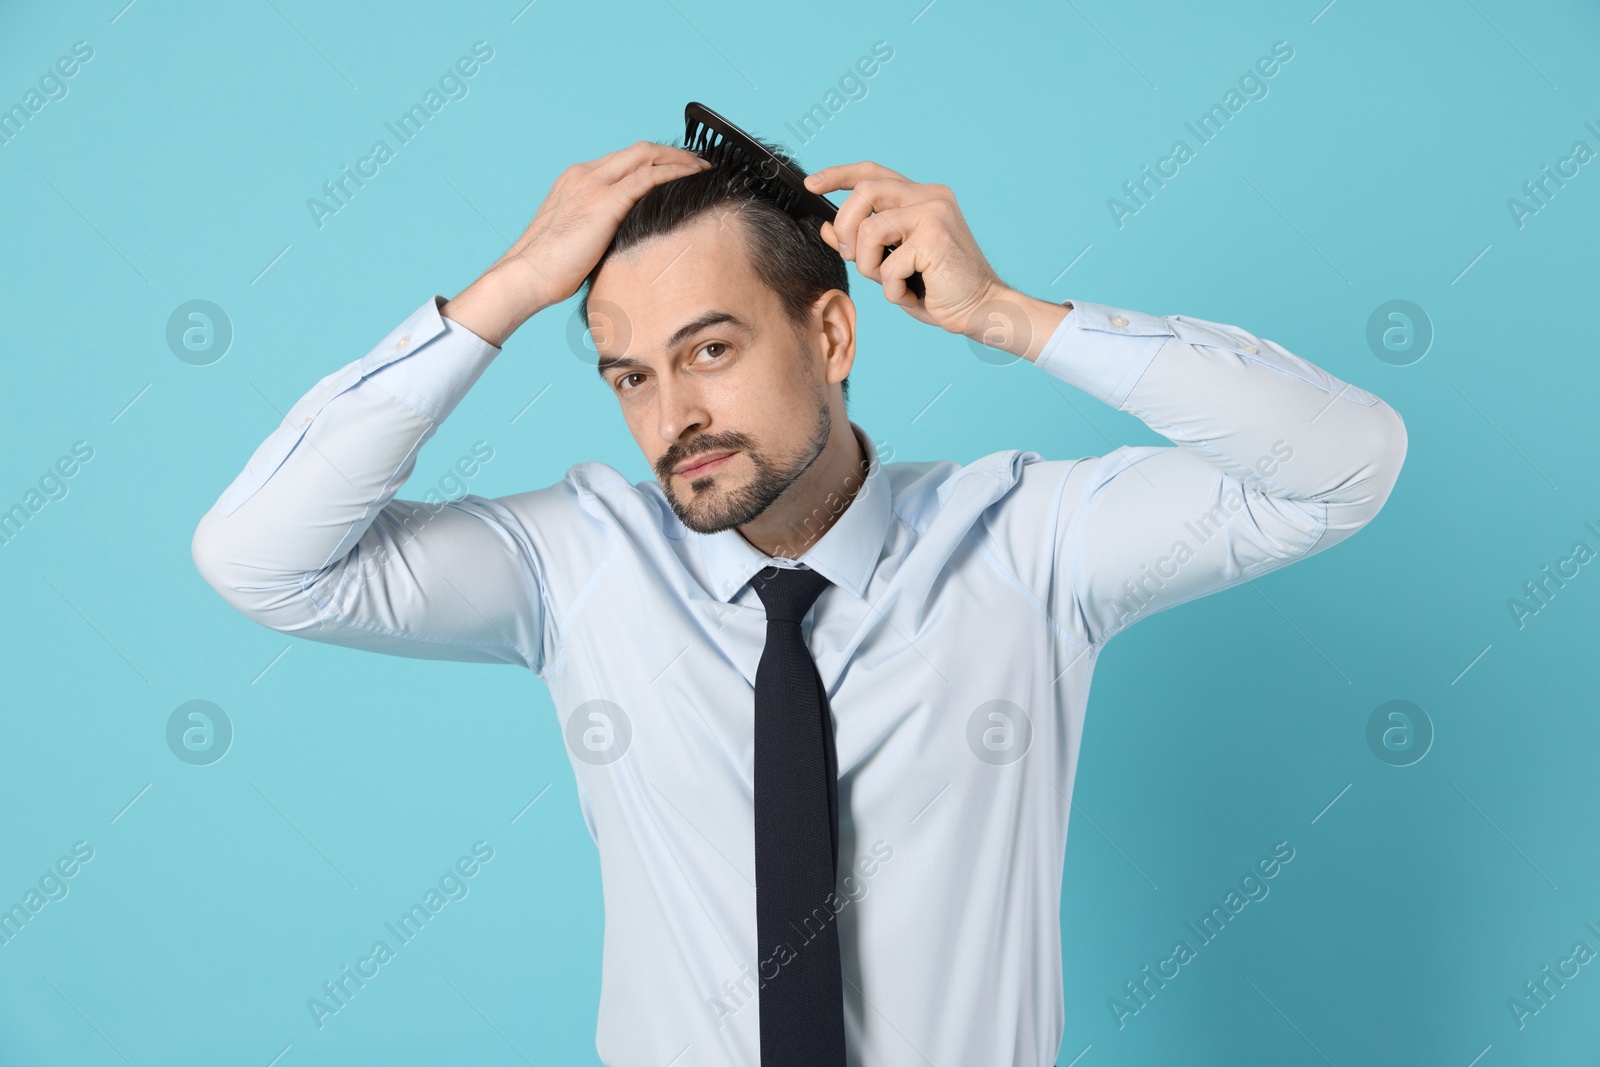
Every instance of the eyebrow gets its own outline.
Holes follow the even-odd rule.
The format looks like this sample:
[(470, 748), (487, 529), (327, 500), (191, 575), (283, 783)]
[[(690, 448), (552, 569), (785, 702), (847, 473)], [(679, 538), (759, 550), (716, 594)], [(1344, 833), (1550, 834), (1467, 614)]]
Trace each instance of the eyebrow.
[[(726, 324), (737, 330), (749, 332), (752, 326), (729, 311), (711, 310), (682, 325), (672, 334), (667, 343), (668, 348), (676, 348), (689, 338), (714, 325)], [(648, 368), (648, 363), (632, 357), (608, 357), (599, 359), (596, 370), (603, 378), (609, 370), (621, 367)]]

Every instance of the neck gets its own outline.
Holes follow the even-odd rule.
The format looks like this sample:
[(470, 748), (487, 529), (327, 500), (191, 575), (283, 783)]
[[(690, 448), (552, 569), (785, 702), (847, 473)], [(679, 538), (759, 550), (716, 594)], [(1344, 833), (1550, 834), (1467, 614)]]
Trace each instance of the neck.
[(868, 461), (859, 439), (843, 414), (836, 412), (827, 444), (815, 462), (790, 487), (784, 494), (752, 522), (737, 528), (748, 542), (767, 556), (798, 559), (830, 529), (849, 506), (864, 483), (868, 472)]

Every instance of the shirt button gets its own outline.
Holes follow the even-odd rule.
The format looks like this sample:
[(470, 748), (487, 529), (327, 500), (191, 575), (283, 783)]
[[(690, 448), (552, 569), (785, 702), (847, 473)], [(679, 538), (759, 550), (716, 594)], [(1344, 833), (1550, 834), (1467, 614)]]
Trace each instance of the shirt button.
[(1245, 350), (1253, 354), (1258, 353), (1258, 349), (1255, 346), (1246, 344), (1245, 346)]
[(1128, 324), (1128, 320), (1124, 317), (1120, 315), (1112, 317), (1110, 320), (1112, 324), (1119, 327), (1123, 327)]
[(395, 348), (399, 350), (403, 349), (410, 343), (410, 336), (404, 336), (395, 343)]

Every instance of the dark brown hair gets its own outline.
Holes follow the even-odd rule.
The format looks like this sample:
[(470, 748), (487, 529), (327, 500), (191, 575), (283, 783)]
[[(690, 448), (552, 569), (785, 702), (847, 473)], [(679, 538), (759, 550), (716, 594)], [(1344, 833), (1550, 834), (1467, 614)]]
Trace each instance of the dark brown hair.
[[(668, 235), (710, 211), (731, 208), (742, 221), (746, 255), (754, 272), (777, 296), (792, 326), (799, 331), (817, 298), (833, 288), (849, 293), (848, 273), (843, 258), (821, 238), (817, 221), (795, 219), (759, 189), (748, 168), (718, 163), (705, 170), (654, 186), (646, 192), (622, 220), (612, 242), (581, 286), (580, 313), (588, 323), (588, 301), (593, 282), (610, 257), (658, 236)], [(756, 138), (762, 146), (784, 162), (797, 163), (781, 145)], [(841, 385), (848, 404), (848, 375)]]

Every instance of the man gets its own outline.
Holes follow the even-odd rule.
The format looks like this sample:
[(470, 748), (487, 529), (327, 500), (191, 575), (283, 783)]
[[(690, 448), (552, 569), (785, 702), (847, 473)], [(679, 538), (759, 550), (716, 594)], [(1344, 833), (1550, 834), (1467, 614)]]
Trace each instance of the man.
[[(807, 179), (814, 192), (852, 189), (831, 225), (790, 218), (738, 176), (678, 148), (643, 142), (563, 172), (517, 244), (454, 300), (430, 299), (363, 358), (328, 376), (300, 401), (199, 525), (192, 550), (201, 574), (238, 610), (279, 631), (391, 654), (517, 664), (539, 674), (562, 720), (586, 823), (600, 850), (606, 920), (597, 1048), (604, 1063), (637, 1067), (740, 1064), (1054, 1064), (1064, 1031), (1058, 910), (1066, 830), (1091, 672), (1104, 643), (1140, 618), (1325, 550), (1374, 518), (1395, 484), (1408, 443), (1401, 418), (1378, 398), (1239, 328), (1198, 319), (1031, 298), (1003, 284), (979, 250), (948, 187), (915, 183), (873, 162), (825, 168)], [(857, 344), (845, 259), (918, 321), (992, 345), (1140, 419), (1176, 443), (1063, 461), (1010, 449), (973, 462), (882, 462), (872, 438), (846, 415), (844, 388)], [(393, 499), (425, 443), (522, 322), (584, 287), (602, 378), (658, 480), (631, 483), (607, 464), (577, 463), (557, 485), (493, 500), (471, 495), (438, 508)], [(910, 363), (899, 375), (918, 396), (937, 385)]]

